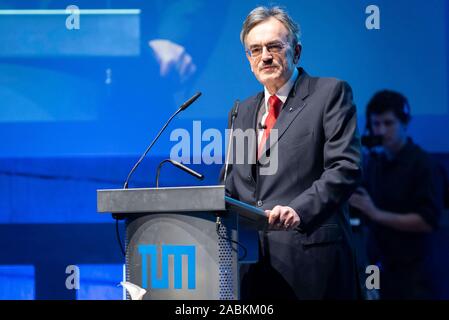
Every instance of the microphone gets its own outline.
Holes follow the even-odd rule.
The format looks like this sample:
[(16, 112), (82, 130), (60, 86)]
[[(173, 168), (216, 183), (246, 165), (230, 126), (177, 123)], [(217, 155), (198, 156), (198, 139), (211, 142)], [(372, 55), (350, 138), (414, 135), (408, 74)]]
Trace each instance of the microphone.
[[(234, 122), (238, 114), (239, 105), (240, 101), (237, 99), (234, 103), (233, 109), (231, 115), (231, 119), (230, 130), (229, 139), (228, 143), (227, 148), (225, 163), (225, 169), (223, 181), (224, 186), (226, 187), (226, 183), (228, 170), (229, 162), (230, 152), (232, 145), (233, 138)], [(218, 236), (218, 237), (223, 238), (223, 236), (219, 233), (221, 224), (221, 218), (219, 214), (217, 214), (216, 217), (216, 232)], [(227, 238), (225, 238), (225, 240), (230, 240)], [(233, 241), (232, 239), (231, 242)]]
[(198, 92), (183, 104), (181, 105), (180, 110), (182, 111), (186, 109), (188, 107), (201, 96), (202, 93), (200, 92)]
[(188, 107), (200, 96), (201, 96), (201, 92), (197, 92), (196, 94), (179, 107), (179, 108), (168, 120), (164, 125), (157, 135), (133, 167), (129, 173), (124, 184), (123, 189), (127, 189), (128, 187), (129, 181), (132, 175), (137, 168), (143, 160), (152, 147), (169, 124), (175, 116)]
[(164, 160), (158, 165), (156, 177), (156, 188), (159, 188), (159, 182), (160, 170), (163, 164), (167, 162), (169, 162), (173, 164), (173, 165), (191, 175), (200, 180), (202, 180), (204, 179), (204, 175), (201, 174), (176, 161), (171, 159), (167, 159), (165, 160)]
[(237, 99), (234, 104), (233, 110), (231, 116), (231, 125), (229, 138), (228, 147), (226, 155), (225, 169), (223, 182), (226, 187), (226, 182), (229, 163), (230, 150), (232, 145), (233, 136), (234, 124), (234, 123), (236, 116), (237, 118), (239, 106), (240, 101)]

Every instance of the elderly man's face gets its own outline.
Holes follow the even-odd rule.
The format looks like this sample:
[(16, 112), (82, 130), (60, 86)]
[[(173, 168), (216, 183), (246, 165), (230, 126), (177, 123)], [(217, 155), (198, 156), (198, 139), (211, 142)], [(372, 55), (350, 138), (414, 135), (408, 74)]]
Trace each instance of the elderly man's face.
[(290, 78), (299, 59), (301, 48), (298, 44), (294, 49), (288, 39), (288, 30), (281, 22), (274, 18), (270, 19), (259, 24), (252, 28), (246, 37), (245, 41), (246, 49), (252, 51), (256, 48), (256, 52), (261, 50), (259, 55), (247, 55), (252, 71), (260, 83), (267, 87), (271, 94), (275, 94)]

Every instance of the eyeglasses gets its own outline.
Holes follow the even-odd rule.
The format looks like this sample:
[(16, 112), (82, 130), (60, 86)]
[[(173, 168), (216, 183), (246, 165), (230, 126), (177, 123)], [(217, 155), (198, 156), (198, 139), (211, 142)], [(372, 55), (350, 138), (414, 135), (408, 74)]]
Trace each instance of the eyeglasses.
[(273, 53), (276, 54), (282, 52), (282, 51), (287, 45), (287, 44), (280, 42), (272, 42), (274, 43), (269, 43), (263, 46), (257, 45), (252, 46), (248, 49), (246, 51), (249, 56), (253, 58), (257, 58), (262, 55), (263, 51), (263, 47), (265, 47), (269, 53)]

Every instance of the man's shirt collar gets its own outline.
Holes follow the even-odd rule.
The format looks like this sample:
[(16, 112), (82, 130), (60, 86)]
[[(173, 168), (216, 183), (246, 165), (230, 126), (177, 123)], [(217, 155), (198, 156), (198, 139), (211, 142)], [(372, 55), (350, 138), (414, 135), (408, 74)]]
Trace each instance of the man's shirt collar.
[[(291, 77), (290, 78), (277, 92), (276, 95), (282, 102), (284, 105), (286, 101), (290, 92), (293, 87), (298, 76), (298, 71), (296, 67), (295, 67)], [(267, 103), (269, 97), (271, 96), (266, 87), (264, 87), (265, 99), (265, 106), (266, 110), (268, 108)]]

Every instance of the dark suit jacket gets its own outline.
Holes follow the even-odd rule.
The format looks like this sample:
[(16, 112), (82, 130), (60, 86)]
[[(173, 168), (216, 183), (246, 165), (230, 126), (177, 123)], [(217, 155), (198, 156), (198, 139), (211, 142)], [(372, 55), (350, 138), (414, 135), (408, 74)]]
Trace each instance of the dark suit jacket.
[[(351, 245), (351, 233), (347, 211), (346, 201), (357, 186), (361, 177), (360, 146), (356, 122), (356, 109), (353, 103), (351, 89), (347, 83), (336, 79), (311, 77), (300, 67), (298, 78), (285, 103), (274, 127), (279, 132), (277, 141), (267, 141), (266, 152), (256, 164), (247, 163), (239, 164), (235, 160), (228, 170), (226, 189), (229, 196), (267, 210), (277, 205), (290, 206), (299, 214), (301, 221), (299, 227), (292, 231), (269, 231), (260, 233), (260, 260), (257, 264), (241, 266), (241, 298), (263, 298), (267, 297), (300, 299), (353, 298), (356, 294), (356, 277)], [(265, 95), (261, 93), (242, 102), (234, 124), (235, 129), (256, 129), (257, 111)], [(275, 160), (275, 164), (269, 163), (278, 170), (273, 174), (261, 175), (266, 160)], [(257, 150), (254, 144), (243, 151), (255, 155)], [(243, 150), (233, 150), (237, 153)]]

